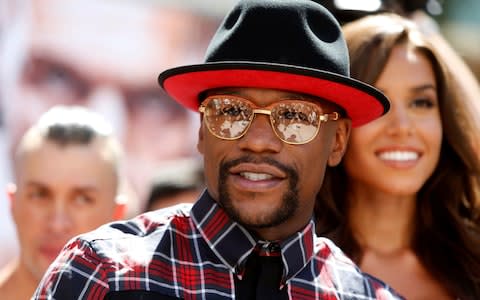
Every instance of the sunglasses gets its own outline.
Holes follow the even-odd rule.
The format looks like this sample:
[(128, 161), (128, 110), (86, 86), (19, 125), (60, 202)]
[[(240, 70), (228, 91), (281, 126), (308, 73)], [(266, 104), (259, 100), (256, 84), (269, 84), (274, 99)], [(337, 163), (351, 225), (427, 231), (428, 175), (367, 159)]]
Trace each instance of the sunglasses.
[(247, 99), (241, 97), (229, 95), (214, 95), (206, 98), (199, 107), (199, 112), (203, 114), (203, 120), (211, 134), (221, 139), (228, 140), (233, 140), (238, 139), (245, 135), (253, 121), (255, 114), (264, 114), (269, 116), (271, 126), (277, 137), (284, 142), (288, 144), (304, 144), (313, 140), (318, 133), (321, 123), (333, 120), (339, 120), (339, 112), (325, 113), (320, 105), (315, 103), (296, 99), (278, 101), (266, 107), (259, 107)]

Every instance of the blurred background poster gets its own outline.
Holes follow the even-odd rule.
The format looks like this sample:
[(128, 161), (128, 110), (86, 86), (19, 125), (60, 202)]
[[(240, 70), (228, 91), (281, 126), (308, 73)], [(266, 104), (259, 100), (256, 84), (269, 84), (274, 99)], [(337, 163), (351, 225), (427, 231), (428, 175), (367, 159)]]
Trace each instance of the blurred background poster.
[[(159, 73), (165, 69), (176, 66), (201, 62), (210, 38), (226, 11), (234, 1), (129, 0), (1, 0), (0, 14), (1, 24), (0, 79), (1, 119), (0, 153), (1, 165), (0, 184), (3, 188), (12, 177), (11, 161), (16, 145), (23, 134), (43, 113), (56, 104), (82, 105), (101, 113), (114, 127), (117, 135), (124, 144), (126, 155), (125, 170), (129, 180), (128, 199), (128, 217), (139, 213), (148, 194), (152, 177), (165, 161), (197, 157), (196, 140), (199, 118), (196, 113), (188, 111), (163, 94), (156, 80)], [(19, 249), (15, 240), (14, 228), (10, 217), (8, 200), (2, 187), (0, 198), (0, 238), (2, 245), (0, 251), (0, 267)]]

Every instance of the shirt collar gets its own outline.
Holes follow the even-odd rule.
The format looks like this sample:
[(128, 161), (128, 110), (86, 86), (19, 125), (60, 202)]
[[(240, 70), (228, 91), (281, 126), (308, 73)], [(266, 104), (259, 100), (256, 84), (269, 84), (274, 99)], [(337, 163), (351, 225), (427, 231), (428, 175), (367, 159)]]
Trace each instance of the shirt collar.
[[(211, 197), (206, 190), (194, 205), (191, 211), (191, 217), (206, 242), (223, 263), (229, 267), (234, 272), (238, 274), (246, 260), (257, 244), (262, 242), (241, 225), (231, 220), (222, 208)], [(281, 247), (282, 259), (284, 266), (284, 281), (286, 282), (301, 270), (310, 260), (314, 254), (313, 246), (314, 234), (314, 221), (312, 219), (303, 230), (294, 234), (285, 240), (279, 242)]]

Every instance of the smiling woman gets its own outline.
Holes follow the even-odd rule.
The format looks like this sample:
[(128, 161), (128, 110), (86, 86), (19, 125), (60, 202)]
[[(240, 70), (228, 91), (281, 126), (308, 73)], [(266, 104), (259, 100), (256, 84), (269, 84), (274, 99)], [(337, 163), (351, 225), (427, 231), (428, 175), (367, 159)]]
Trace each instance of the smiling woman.
[(480, 202), (478, 197), (480, 189), (480, 164), (475, 145), (480, 126), (474, 119), (480, 112), (471, 109), (474, 99), (462, 96), (462, 91), (456, 83), (455, 70), (446, 69), (446, 64), (437, 53), (434, 42), (423, 36), (411, 22), (392, 13), (362, 18), (343, 27), (350, 53), (352, 76), (373, 85), (383, 91), (391, 101), (391, 108), (388, 114), (368, 124), (352, 130), (350, 142), (342, 163), (327, 170), (325, 182), (316, 204), (317, 231), (330, 237), (366, 271), (385, 280), (409, 299), (480, 299)]

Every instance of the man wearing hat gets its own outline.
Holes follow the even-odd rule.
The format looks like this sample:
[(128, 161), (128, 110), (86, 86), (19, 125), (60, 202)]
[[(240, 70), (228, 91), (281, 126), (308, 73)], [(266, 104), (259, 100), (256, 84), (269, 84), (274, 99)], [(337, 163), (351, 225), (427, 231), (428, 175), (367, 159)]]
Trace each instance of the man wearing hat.
[(174, 68), (160, 74), (159, 82), (166, 92), (183, 105), (200, 112), (202, 120), (199, 132), (198, 150), (203, 154), (207, 189), (193, 205), (180, 205), (145, 214), (126, 222), (112, 223), (71, 241), (52, 265), (39, 286), (34, 297), (41, 299), (400, 299), (385, 283), (362, 273), (330, 240), (314, 235), (313, 205), (321, 186), (326, 165), (334, 166), (340, 162), (347, 143), (351, 126), (359, 126), (383, 115), (389, 108), (388, 100), (374, 88), (350, 78), (348, 54), (338, 23), (324, 7), (310, 0), (241, 0), (226, 17), (211, 41), (204, 64)]

